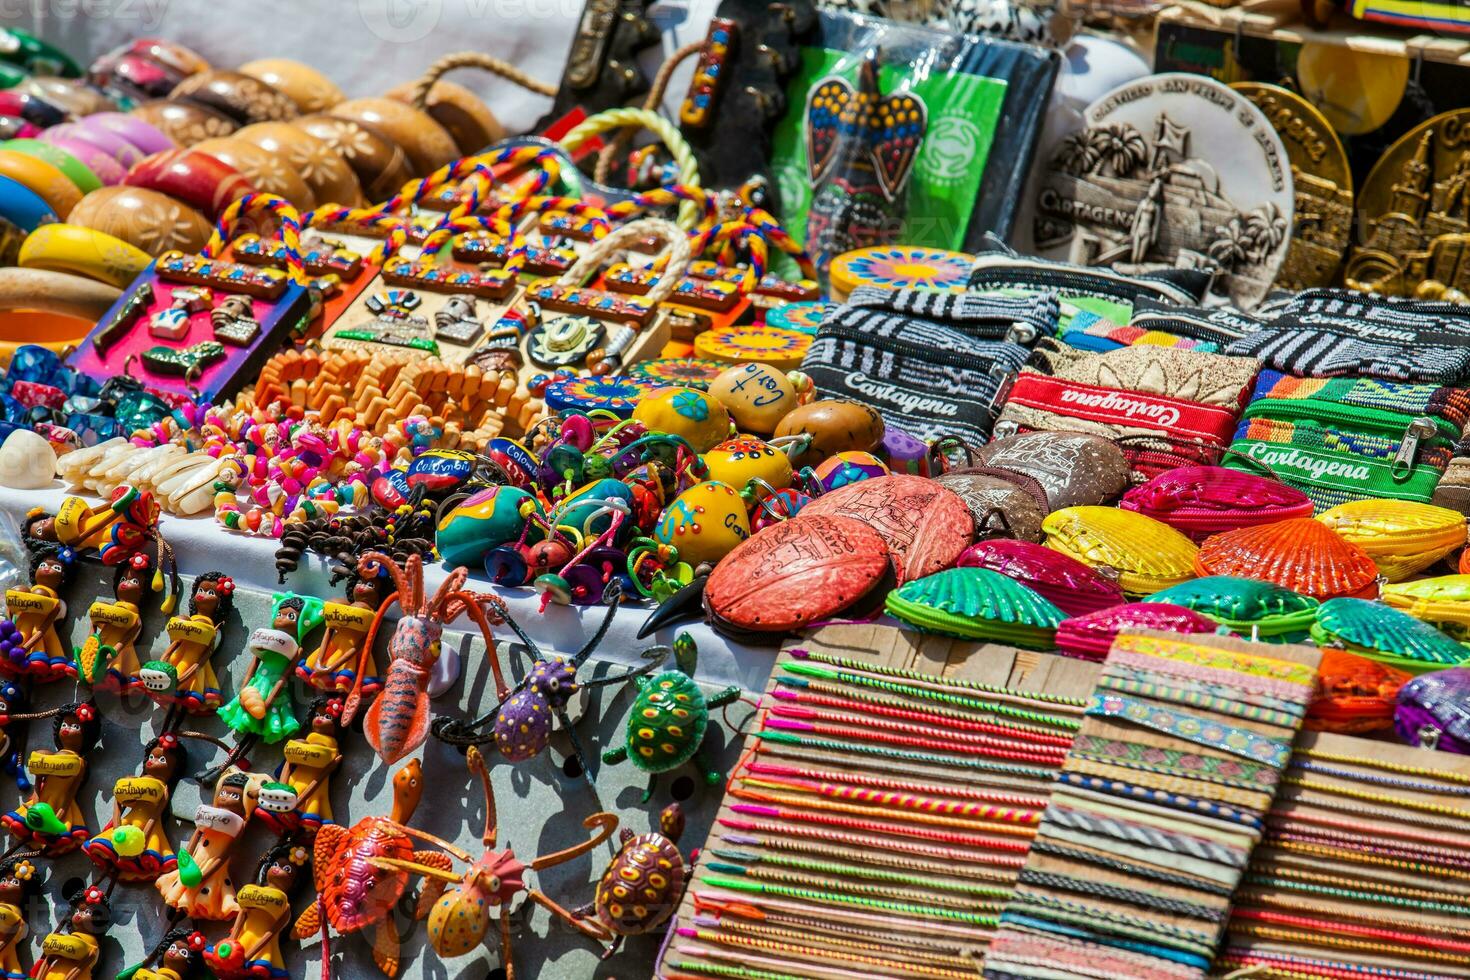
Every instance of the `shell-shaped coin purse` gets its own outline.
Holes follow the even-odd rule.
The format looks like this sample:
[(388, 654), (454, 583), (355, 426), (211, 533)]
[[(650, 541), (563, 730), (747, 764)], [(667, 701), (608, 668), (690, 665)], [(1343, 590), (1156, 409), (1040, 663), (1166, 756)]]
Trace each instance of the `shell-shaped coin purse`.
[(1219, 627), (1215, 622), (1204, 616), (1181, 606), (1149, 601), (1122, 604), (1068, 619), (1059, 626), (1056, 632), (1056, 653), (1097, 662), (1105, 659), (1118, 632), (1142, 629), (1181, 633), (1215, 633)]
[(1027, 586), (1054, 604), (1066, 614), (1074, 616), (1126, 602), (1115, 576), (1106, 575), (1056, 550), (1026, 541), (1008, 540), (993, 540), (975, 544), (964, 551), (956, 562), (958, 566), (990, 569)]
[(1320, 600), (1342, 597), (1375, 597), (1378, 589), (1378, 569), (1363, 548), (1349, 542), (1316, 519), (1301, 518), (1216, 534), (1201, 544), (1194, 568), (1202, 576), (1225, 575), (1263, 580)]
[(1141, 514), (1109, 507), (1079, 506), (1056, 511), (1043, 522), (1045, 545), (1094, 568), (1111, 568), (1117, 572), (1120, 585), (1125, 594), (1140, 596), (1151, 594), (1194, 577), (1196, 546), (1180, 532)]
[(1340, 598), (1324, 602), (1318, 609), (1311, 636), (1319, 645), (1336, 647), (1414, 674), (1456, 666), (1470, 659), (1470, 650), (1436, 628), (1384, 604), (1360, 599)]
[(1255, 474), (1214, 466), (1189, 466), (1169, 470), (1126, 492), (1119, 504), (1121, 508), (1142, 514), (1166, 524), (1198, 542), (1218, 532), (1312, 515), (1312, 503), (1303, 492), (1283, 483)]
[(1249, 639), (1266, 642), (1298, 642), (1305, 640), (1314, 621), (1318, 600), (1297, 593), (1271, 582), (1228, 576), (1207, 576), (1189, 581), (1154, 594), (1146, 601), (1170, 603), (1190, 609)]
[(1040, 650), (1052, 650), (1056, 628), (1065, 617), (1061, 610), (1031, 589), (997, 572), (982, 568), (967, 567), (950, 569), (906, 583), (889, 594), (885, 608), (889, 614), (922, 630), (968, 639), (994, 642)]
[(1466, 543), (1467, 527), (1465, 515), (1453, 510), (1424, 503), (1386, 499), (1368, 499), (1341, 504), (1318, 515), (1317, 520), (1334, 530), (1346, 540), (1363, 548), (1388, 582), (1398, 582), (1429, 567)]

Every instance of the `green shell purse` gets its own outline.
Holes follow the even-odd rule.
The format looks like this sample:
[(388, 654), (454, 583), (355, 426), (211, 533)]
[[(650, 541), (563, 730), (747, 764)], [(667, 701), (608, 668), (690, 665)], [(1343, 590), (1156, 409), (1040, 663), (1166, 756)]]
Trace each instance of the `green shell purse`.
[(1319, 601), (1271, 582), (1227, 576), (1208, 576), (1177, 585), (1148, 597), (1143, 601), (1172, 603), (1195, 611), (1246, 637), (1265, 642), (1287, 643), (1305, 641), (1315, 620)]
[(1061, 610), (1031, 589), (995, 571), (971, 566), (945, 570), (907, 583), (888, 595), (885, 609), (890, 615), (922, 630), (966, 639), (986, 641), (1039, 650), (1054, 649), (1056, 628), (1066, 618)]
[(1470, 659), (1470, 650), (1434, 627), (1381, 603), (1352, 598), (1337, 598), (1325, 602), (1318, 608), (1311, 632), (1312, 639), (1320, 645), (1335, 647), (1416, 674), (1452, 667)]

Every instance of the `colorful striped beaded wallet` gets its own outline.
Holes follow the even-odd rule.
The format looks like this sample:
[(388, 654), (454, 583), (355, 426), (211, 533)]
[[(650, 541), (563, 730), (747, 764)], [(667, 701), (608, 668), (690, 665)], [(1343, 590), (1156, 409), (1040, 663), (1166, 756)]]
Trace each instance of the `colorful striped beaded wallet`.
[(669, 980), (717, 977), (977, 977), (978, 962), (1017, 876), (1096, 677), (1097, 664), (879, 627), (835, 626), (816, 631), (783, 651), (712, 831), (670, 930), (655, 976)]
[(1049, 977), (1058, 980), (1115, 977), (1191, 980), (1207, 975), (1229, 916), (1231, 897), (1267, 827), (1268, 813), (1290, 760), (1292, 743), (1315, 689), (1318, 651), (1302, 645), (1251, 643), (1227, 637), (1127, 631), (1118, 635), (1088, 702), (1086, 716), (1057, 777), (1057, 784), (987, 952), (984, 975), (989, 978)]

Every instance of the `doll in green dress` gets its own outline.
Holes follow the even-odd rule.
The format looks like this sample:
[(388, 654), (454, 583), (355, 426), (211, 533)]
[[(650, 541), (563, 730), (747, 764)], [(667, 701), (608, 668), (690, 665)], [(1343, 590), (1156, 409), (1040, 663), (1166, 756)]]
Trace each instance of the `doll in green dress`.
[(301, 639), (321, 624), (323, 604), (320, 600), (285, 594), (276, 597), (272, 627), (254, 630), (249, 641), (253, 659), (236, 697), (218, 710), (218, 715), (239, 737), (230, 760), (239, 760), (259, 738), (273, 744), (291, 737), (302, 727), (295, 714), (289, 683), (302, 650)]

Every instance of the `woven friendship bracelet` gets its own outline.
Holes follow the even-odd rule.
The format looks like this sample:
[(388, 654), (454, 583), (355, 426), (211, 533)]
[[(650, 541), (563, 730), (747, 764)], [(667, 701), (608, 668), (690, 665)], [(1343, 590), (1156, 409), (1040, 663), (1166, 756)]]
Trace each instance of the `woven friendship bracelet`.
[(1058, 781), (1064, 784), (1117, 796), (1122, 796), (1154, 803), (1236, 823), (1258, 830), (1264, 829), (1263, 823), (1259, 817), (1251, 813), (1210, 801), (1197, 800), (1177, 794), (1093, 776), (1063, 771), (1058, 774)]
[(1099, 678), (1099, 686), (1125, 693), (1192, 707), (1290, 729), (1296, 726), (1305, 713), (1304, 706), (1296, 713), (1249, 704), (1199, 691), (1106, 675)]
[(1180, 769), (1183, 774), (1196, 778), (1212, 778), (1222, 781), (1234, 781), (1244, 786), (1258, 785), (1264, 788), (1274, 787), (1281, 776), (1276, 769), (1256, 763), (1119, 740), (1097, 735), (1080, 734), (1074, 742), (1074, 752), (1105, 757), (1112, 761), (1123, 760)]
[(1182, 900), (1140, 891), (1090, 879), (1081, 878), (1056, 872), (1047, 872), (1024, 868), (1018, 879), (1020, 883), (1046, 888), (1056, 891), (1070, 891), (1123, 902), (1213, 922), (1222, 922), (1227, 914), (1225, 908), (1213, 908)]
[(1119, 820), (1099, 816), (1054, 804), (1048, 811), (1048, 819), (1056, 821), (1059, 825), (1092, 834), (1098, 834), (1145, 846), (1183, 854), (1236, 868), (1245, 867), (1246, 857), (1243, 852), (1189, 836), (1172, 834)]
[(1127, 862), (1117, 858), (1105, 856), (1045, 839), (1039, 839), (1032, 844), (1032, 852), (1084, 862), (1123, 874), (1164, 884), (1173, 885), (1229, 898), (1233, 890), (1225, 885)]
[(1087, 713), (1094, 716), (1122, 718), (1171, 736), (1218, 749), (1278, 768), (1284, 767), (1290, 756), (1290, 745), (1246, 729), (1206, 720), (1123, 696), (1094, 694), (1089, 704)]

